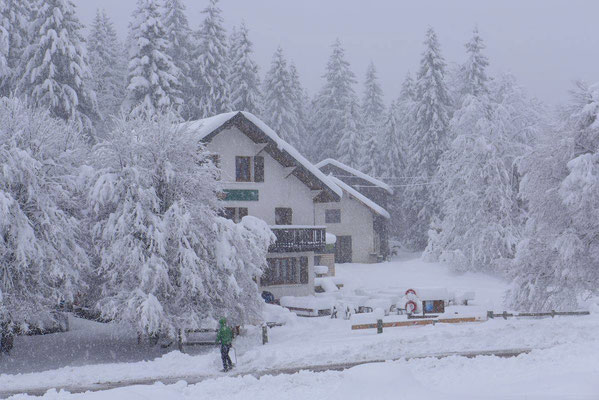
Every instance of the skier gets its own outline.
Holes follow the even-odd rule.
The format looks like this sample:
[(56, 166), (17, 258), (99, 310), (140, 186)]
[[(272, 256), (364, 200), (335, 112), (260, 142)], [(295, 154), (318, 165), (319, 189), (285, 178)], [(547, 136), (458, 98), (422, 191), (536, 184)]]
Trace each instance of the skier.
[(226, 325), (226, 320), (224, 317), (219, 320), (220, 328), (217, 334), (217, 341), (221, 346), (221, 355), (223, 366), (223, 372), (229, 371), (234, 366), (229, 355), (229, 351), (232, 345), (233, 333), (230, 327)]

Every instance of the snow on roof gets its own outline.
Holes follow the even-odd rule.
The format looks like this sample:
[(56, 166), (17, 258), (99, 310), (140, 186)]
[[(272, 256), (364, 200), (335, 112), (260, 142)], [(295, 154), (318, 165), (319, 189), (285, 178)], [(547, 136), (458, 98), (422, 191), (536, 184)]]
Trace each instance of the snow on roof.
[(187, 128), (196, 132), (200, 139), (204, 138), (221, 126), (237, 114), (237, 112), (229, 112), (220, 114), (210, 117), (189, 122), (185, 122), (183, 125)]
[(327, 165), (332, 165), (344, 170), (350, 173), (355, 176), (365, 180), (374, 185), (380, 187), (384, 189), (391, 194), (393, 194), (392, 188), (387, 184), (358, 170), (351, 167), (334, 159), (328, 158), (323, 160), (316, 164), (316, 167), (320, 169)]
[(329, 174), (328, 178), (330, 179), (344, 191), (348, 193), (357, 199), (376, 213), (387, 219), (390, 219), (390, 214), (382, 207), (377, 204), (349, 185), (337, 178)]
[(245, 111), (234, 111), (217, 115), (212, 117), (184, 123), (186, 128), (196, 131), (200, 139), (204, 138), (238, 114), (241, 114), (255, 125), (267, 136), (276, 143), (279, 150), (286, 152), (337, 195), (341, 198), (343, 191), (334, 183), (318, 168), (304, 157), (291, 145), (278, 136), (274, 130), (253, 114)]

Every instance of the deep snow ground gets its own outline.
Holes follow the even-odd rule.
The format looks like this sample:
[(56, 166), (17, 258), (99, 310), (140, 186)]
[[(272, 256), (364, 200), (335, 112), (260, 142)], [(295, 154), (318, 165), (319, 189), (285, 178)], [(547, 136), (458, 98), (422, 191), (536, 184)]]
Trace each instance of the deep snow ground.
[[(215, 398), (305, 398), (311, 393), (322, 398), (335, 398), (347, 388), (349, 398), (365, 388), (388, 398), (400, 388), (400, 393), (430, 394), (421, 398), (452, 398), (457, 393), (469, 393), (470, 387), (478, 393), (512, 394), (518, 389), (534, 387), (539, 390), (526, 392), (547, 395), (576, 393), (587, 395), (595, 389), (591, 383), (599, 381), (599, 337), (599, 314), (579, 317), (547, 319), (495, 320), (477, 323), (396, 328), (388, 328), (379, 336), (375, 330), (351, 331), (351, 321), (325, 318), (298, 318), (287, 313), (278, 316), (287, 320), (287, 325), (269, 330), (269, 343), (262, 347), (259, 328), (250, 328), (235, 343), (239, 373), (271, 369), (412, 356), (459, 351), (477, 351), (520, 348), (543, 349), (512, 359), (499, 359), (495, 357), (478, 357), (474, 360), (454, 357), (444, 360), (417, 360), (362, 366), (345, 372), (301, 373), (290, 376), (227, 378), (211, 379), (188, 387), (184, 384), (120, 389), (108, 392), (112, 398), (196, 398), (200, 395)], [(503, 293), (507, 286), (503, 280), (481, 274), (454, 275), (441, 265), (422, 262), (417, 257), (405, 255), (393, 262), (370, 265), (348, 264), (337, 266), (337, 275), (345, 281), (344, 294), (360, 294), (393, 293), (404, 287), (442, 286), (454, 291), (475, 290), (478, 298), (465, 310), (481, 312), (488, 310), (503, 311)], [(205, 354), (191, 355), (174, 351), (152, 361), (128, 362), (127, 354), (103, 355), (104, 359), (115, 360), (110, 364), (83, 365), (74, 364), (43, 372), (22, 374), (0, 373), (0, 389), (7, 390), (76, 385), (137, 379), (194, 376), (219, 377), (220, 359), (217, 349), (204, 349)], [(144, 350), (126, 341), (133, 337), (121, 331), (114, 332), (128, 352), (143, 354)], [(48, 350), (31, 338), (30, 353), (45, 354)], [(64, 346), (61, 336), (57, 333), (54, 345)], [(49, 398), (71, 398), (66, 395), (48, 394)], [(89, 394), (89, 398), (104, 398), (102, 394)], [(108, 332), (115, 327), (103, 326)], [(556, 379), (563, 374), (568, 380)], [(145, 353), (150, 360), (152, 353)]]
[[(599, 398), (599, 364), (595, 361), (599, 350), (596, 341), (593, 347), (579, 344), (565, 344), (546, 350), (539, 350), (514, 358), (480, 357), (469, 359), (461, 357), (451, 357), (440, 360), (429, 358), (425, 359), (361, 365), (341, 372), (331, 371), (318, 373), (302, 372), (292, 375), (264, 376), (258, 379), (251, 376), (210, 379), (194, 385), (188, 385), (183, 381), (170, 385), (133, 386), (106, 391), (71, 395), (65, 392), (48, 391), (44, 399), (125, 400), (136, 398), (152, 400), (205, 398), (214, 400), (277, 399), (297, 400), (302, 399), (337, 399), (341, 400), (376, 399), (422, 399), (472, 400), (487, 399), (578, 399), (593, 400)], [(29, 395), (16, 395), (13, 399), (30, 399)]]

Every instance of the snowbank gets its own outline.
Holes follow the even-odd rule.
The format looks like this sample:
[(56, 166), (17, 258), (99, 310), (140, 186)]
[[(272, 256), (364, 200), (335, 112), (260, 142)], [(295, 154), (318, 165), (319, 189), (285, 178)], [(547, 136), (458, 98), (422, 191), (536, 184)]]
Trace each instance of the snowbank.
[(323, 277), (321, 278), (315, 278), (314, 280), (315, 286), (319, 286), (327, 293), (338, 292), (339, 290), (335, 283), (335, 281), (330, 277)]
[[(194, 399), (203, 398), (216, 400), (277, 399), (333, 399), (346, 400), (379, 399), (385, 400), (410, 399), (476, 400), (513, 398), (540, 399), (596, 399), (599, 392), (599, 365), (596, 361), (599, 348), (596, 341), (590, 348), (580, 343), (563, 345), (549, 350), (540, 350), (513, 358), (502, 358), (491, 356), (483, 356), (470, 359), (459, 357), (417, 359), (413, 360), (366, 364), (343, 371), (311, 372), (300, 372), (292, 375), (264, 376), (258, 379), (252, 376), (215, 378), (193, 385), (188, 385), (183, 381), (170, 385), (135, 386), (102, 392), (73, 395), (51, 391), (43, 398), (61, 400), (79, 399), (114, 400), (141, 398), (150, 400), (175, 399)], [(30, 399), (26, 395), (19, 399)]]

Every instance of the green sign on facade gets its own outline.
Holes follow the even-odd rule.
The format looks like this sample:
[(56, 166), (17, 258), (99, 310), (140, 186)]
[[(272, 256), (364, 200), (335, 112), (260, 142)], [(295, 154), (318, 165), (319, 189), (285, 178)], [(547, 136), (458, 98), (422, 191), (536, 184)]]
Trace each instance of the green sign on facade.
[(231, 189), (224, 189), (223, 191), (225, 195), (224, 201), (259, 201), (259, 190)]

